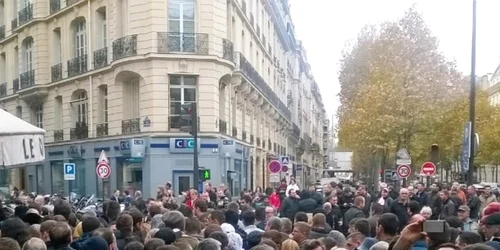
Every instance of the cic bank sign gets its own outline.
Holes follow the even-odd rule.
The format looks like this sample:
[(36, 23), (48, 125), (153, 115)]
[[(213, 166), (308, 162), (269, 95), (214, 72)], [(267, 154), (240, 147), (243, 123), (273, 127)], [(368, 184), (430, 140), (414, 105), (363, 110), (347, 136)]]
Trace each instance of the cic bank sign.
[[(172, 153), (192, 153), (195, 146), (194, 139), (192, 138), (171, 138), (169, 144), (171, 154)], [(198, 141), (198, 146), (197, 144), (198, 150), (200, 147), (200, 141)]]

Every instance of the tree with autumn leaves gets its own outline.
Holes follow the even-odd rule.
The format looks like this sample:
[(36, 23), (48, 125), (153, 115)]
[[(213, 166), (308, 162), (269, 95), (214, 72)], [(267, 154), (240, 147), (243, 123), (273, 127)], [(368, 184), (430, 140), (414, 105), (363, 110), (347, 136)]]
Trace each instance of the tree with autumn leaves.
[[(356, 40), (343, 54), (339, 79), (341, 87), (340, 98), (341, 105), (338, 110), (338, 130), (339, 146), (353, 151), (353, 167), (355, 171), (366, 176), (375, 176), (376, 171), (381, 168), (392, 168), (395, 163), (395, 156), (398, 149), (404, 147), (408, 149), (416, 166), (429, 159), (429, 148), (431, 144), (439, 144), (442, 167), (449, 168), (460, 159), (463, 129), (468, 117), (468, 107), (469, 79), (458, 71), (454, 62), (448, 61), (438, 48), (438, 41), (415, 8), (410, 8), (400, 20), (363, 28)], [(481, 136), (481, 144), (477, 164), (492, 164), (500, 161), (500, 110), (490, 105), (486, 93), (479, 91), (476, 98), (477, 131)]]

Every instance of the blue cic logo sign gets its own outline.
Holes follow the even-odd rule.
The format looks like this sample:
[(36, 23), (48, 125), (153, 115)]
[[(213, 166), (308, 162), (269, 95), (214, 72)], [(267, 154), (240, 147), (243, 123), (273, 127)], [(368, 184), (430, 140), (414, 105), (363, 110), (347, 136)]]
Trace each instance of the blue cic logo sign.
[(193, 149), (195, 147), (194, 140), (195, 139), (175, 139), (175, 148), (179, 149), (184, 148)]

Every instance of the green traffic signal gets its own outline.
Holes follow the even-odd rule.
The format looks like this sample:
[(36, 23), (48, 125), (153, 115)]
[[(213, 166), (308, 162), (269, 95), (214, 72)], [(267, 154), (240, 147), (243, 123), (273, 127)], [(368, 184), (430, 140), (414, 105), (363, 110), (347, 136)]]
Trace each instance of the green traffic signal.
[(211, 173), (209, 169), (201, 169), (203, 170), (199, 170), (199, 174), (200, 178), (204, 181), (212, 179), (211, 178)]

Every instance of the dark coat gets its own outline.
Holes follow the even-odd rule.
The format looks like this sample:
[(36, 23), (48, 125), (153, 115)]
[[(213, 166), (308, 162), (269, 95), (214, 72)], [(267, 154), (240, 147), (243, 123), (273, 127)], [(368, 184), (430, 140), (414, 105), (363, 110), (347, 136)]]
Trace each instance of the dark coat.
[(280, 217), (284, 217), (288, 218), (292, 221), (294, 221), (295, 214), (299, 211), (299, 201), (297, 198), (289, 197), (288, 197), (283, 200), (283, 201), (280, 208)]
[(320, 228), (312, 227), (309, 235), (309, 239), (318, 239), (323, 237), (327, 237), (329, 232), (331, 231), (331, 228), (327, 227), (328, 228)]
[(477, 219), (479, 216), (479, 210), (480, 204), (479, 197), (475, 194), (468, 197), (467, 204), (470, 209), (470, 218), (473, 219)]
[(342, 228), (344, 232), (348, 232), (346, 231), (348, 230), (350, 221), (356, 218), (366, 218), (363, 210), (362, 209), (355, 206), (353, 206), (344, 214)]
[(429, 202), (429, 194), (427, 192), (423, 191), (424, 192), (418, 192), (414, 195), (420, 200), (418, 200), (422, 207), (424, 206), (428, 206)]
[(394, 214), (398, 217), (399, 225), (399, 231), (401, 231), (407, 223), (409, 219), (408, 210), (408, 202), (402, 203), (400, 199), (393, 201), (390, 207), (390, 212)]
[(439, 215), (439, 219), (444, 219), (451, 216), (456, 216), (457, 213), (455, 204), (450, 198), (442, 203), (443, 204), (441, 207)]

